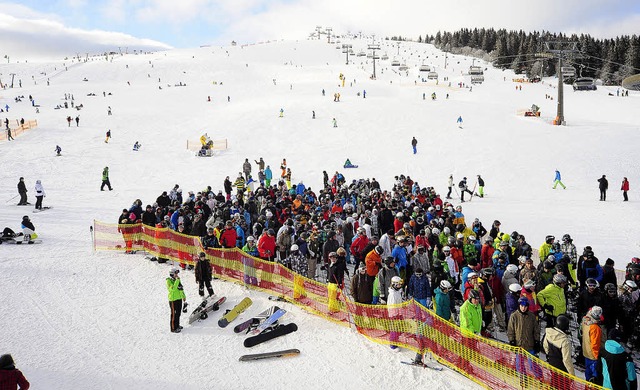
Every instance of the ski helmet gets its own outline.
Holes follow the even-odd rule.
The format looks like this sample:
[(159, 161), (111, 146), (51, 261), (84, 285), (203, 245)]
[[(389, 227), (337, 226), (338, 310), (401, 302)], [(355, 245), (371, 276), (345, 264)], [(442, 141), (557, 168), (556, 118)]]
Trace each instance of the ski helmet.
[(493, 268), (487, 267), (489, 268), (483, 268), (481, 271), (481, 276), (486, 279), (489, 278), (495, 274), (495, 270)]
[(375, 252), (379, 255), (380, 255), (384, 253), (384, 249), (379, 245), (378, 244), (375, 248)]
[(468, 237), (468, 241), (471, 242), (475, 241), (476, 239), (477, 238), (473, 235), (471, 235)]
[(518, 269), (518, 267), (514, 264), (509, 264), (508, 266), (507, 264), (506, 271), (507, 271), (515, 275), (517, 273)]
[(174, 267), (175, 268), (171, 268), (170, 271), (169, 275), (172, 276), (178, 273), (179, 273), (179, 269)]
[(545, 238), (545, 242), (548, 244), (552, 244), (555, 239), (555, 236), (551, 235), (547, 235)]
[(602, 320), (602, 315), (603, 311), (601, 307), (599, 306), (592, 306), (588, 313), (591, 317), (597, 320)]
[(592, 288), (597, 288), (599, 287), (599, 283), (593, 278), (588, 278), (585, 282), (586, 286)]
[(478, 277), (478, 273), (474, 272), (470, 272), (467, 276), (467, 279), (470, 280), (474, 278), (477, 278)]
[(615, 284), (611, 283), (607, 283), (605, 286), (605, 291), (609, 294), (614, 294), (617, 292), (617, 288), (616, 288)]
[(248, 236), (247, 238), (247, 242), (254, 242), (255, 240), (256, 239), (252, 236)]
[(469, 297), (468, 299), (470, 300), (475, 298), (476, 299), (480, 299), (480, 295), (478, 291), (474, 289), (471, 289), (469, 292)]
[(200, 252), (199, 255), (200, 258), (206, 258), (206, 253), (204, 252)]
[(632, 280), (627, 280), (623, 283), (622, 287), (628, 292), (630, 292), (634, 291), (638, 288), (636, 283)]
[(570, 322), (569, 318), (564, 314), (560, 314), (556, 319), (556, 323), (555, 327), (565, 333), (569, 330), (569, 326)]
[(393, 278), (392, 276), (391, 283), (393, 285), (402, 285), (403, 281), (399, 276), (394, 276)]
[(295, 252), (299, 251), (299, 248), (297, 244), (293, 244), (290, 248), (291, 253), (292, 252)]
[(445, 235), (450, 235), (450, 228), (448, 227), (444, 227), (443, 231)]
[(452, 286), (450, 282), (446, 280), (442, 280), (440, 283), (440, 289), (444, 291), (445, 290), (449, 290), (453, 287)]
[(448, 246), (444, 246), (442, 250), (446, 253), (451, 251), (451, 248)]
[(432, 234), (437, 235), (439, 235), (441, 233), (439, 229), (437, 228), (433, 228), (432, 230)]
[(565, 242), (569, 242), (569, 243), (573, 241), (570, 235), (568, 234), (564, 234), (562, 238), (562, 241)]
[(454, 244), (456, 240), (453, 236), (449, 236), (447, 239), (448, 244), (451, 246), (453, 246), (453, 244)]
[(509, 285), (509, 291), (513, 293), (518, 293), (521, 291), (522, 287), (517, 283), (513, 283)]
[(553, 277), (553, 283), (557, 285), (563, 284), (567, 283), (567, 278), (563, 275), (559, 274), (555, 274)]

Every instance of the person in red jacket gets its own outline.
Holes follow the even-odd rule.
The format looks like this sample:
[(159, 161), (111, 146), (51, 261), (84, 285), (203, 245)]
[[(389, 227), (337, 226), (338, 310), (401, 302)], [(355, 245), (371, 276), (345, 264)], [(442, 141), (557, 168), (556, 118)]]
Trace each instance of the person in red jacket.
[(223, 248), (233, 248), (236, 246), (237, 234), (235, 229), (234, 229), (232, 221), (228, 220), (225, 225), (225, 228), (222, 233), (219, 241)]
[(357, 228), (357, 235), (353, 241), (350, 247), (351, 253), (354, 257), (355, 261), (355, 267), (356, 271), (359, 267), (359, 264), (364, 261), (366, 254), (364, 251), (365, 247), (369, 244), (369, 240), (366, 234), (366, 230), (362, 227)]
[(273, 229), (269, 229), (263, 233), (258, 240), (258, 250), (260, 258), (267, 260), (273, 260), (275, 255), (276, 245), (275, 232)]
[(629, 182), (626, 177), (625, 176), (622, 182), (621, 190), (623, 191), (623, 201), (628, 201), (628, 197), (627, 193), (629, 190)]
[(488, 237), (483, 245), (481, 249), (481, 257), (480, 255), (481, 266), (480, 264), (481, 269), (493, 267), (493, 261), (492, 257), (495, 250), (492, 245), (493, 241), (492, 237)]
[(16, 369), (14, 361), (10, 354), (5, 354), (0, 357), (0, 389), (17, 389), (20, 385), (19, 390), (29, 390), (30, 384), (20, 370)]
[(401, 230), (402, 230), (404, 225), (404, 221), (403, 219), (404, 215), (402, 212), (398, 212), (395, 217), (394, 222), (393, 220), (394, 229), (394, 233), (396, 233)]

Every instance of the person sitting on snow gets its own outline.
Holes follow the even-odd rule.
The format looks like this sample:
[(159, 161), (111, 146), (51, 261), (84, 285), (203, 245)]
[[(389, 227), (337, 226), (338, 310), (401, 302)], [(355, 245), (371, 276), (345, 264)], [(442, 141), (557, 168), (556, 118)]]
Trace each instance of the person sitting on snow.
[(351, 163), (349, 158), (348, 157), (344, 164), (344, 168), (349, 168), (354, 167), (356, 166)]
[(32, 222), (30, 221), (29, 216), (25, 215), (22, 219), (21, 227), (23, 231), (24, 239), (26, 241), (31, 241), (39, 236), (35, 233), (35, 228)]

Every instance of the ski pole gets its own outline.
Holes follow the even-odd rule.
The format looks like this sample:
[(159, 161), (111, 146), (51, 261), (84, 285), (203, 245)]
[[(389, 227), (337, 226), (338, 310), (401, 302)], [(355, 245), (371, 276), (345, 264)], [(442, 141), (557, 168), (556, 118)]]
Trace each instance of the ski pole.
[(15, 195), (15, 196), (6, 201), (5, 203), (8, 203), (19, 196), (20, 195)]

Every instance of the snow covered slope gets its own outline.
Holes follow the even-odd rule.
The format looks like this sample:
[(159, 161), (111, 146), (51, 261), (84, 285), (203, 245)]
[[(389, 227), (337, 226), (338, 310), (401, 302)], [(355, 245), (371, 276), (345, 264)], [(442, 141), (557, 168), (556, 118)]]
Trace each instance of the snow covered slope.
[[(364, 57), (351, 56), (348, 66), (341, 51), (323, 41), (266, 42), (244, 47), (204, 48), (94, 59), (86, 63), (38, 62), (0, 65), (3, 84), (10, 73), (16, 73), (15, 89), (0, 90), (0, 107), (11, 106), (7, 118), (38, 119), (39, 127), (0, 145), (0, 223), (18, 230), (22, 215), (30, 215), (44, 242), (36, 246), (0, 246), (1, 293), (5, 303), (0, 325), (4, 352), (10, 352), (35, 387), (51, 389), (153, 389), (250, 388), (267, 380), (279, 387), (302, 384), (311, 389), (337, 386), (466, 388), (477, 386), (446, 369), (442, 374), (399, 365), (413, 354), (406, 351), (396, 354), (345, 329), (283, 302), (300, 331), (251, 350), (302, 349), (300, 357), (270, 362), (239, 363), (236, 358), (246, 352), (239, 336), (217, 327), (215, 317), (171, 335), (164, 279), (169, 267), (145, 261), (141, 256), (91, 252), (89, 227), (94, 219), (115, 223), (121, 211), (139, 197), (145, 205), (178, 182), (185, 191), (211, 187), (221, 190), (224, 177), (236, 175), (245, 159), (263, 158), (275, 170), (284, 157), (293, 171), (293, 181), (320, 188), (323, 172), (343, 171), (347, 180), (373, 176), (389, 189), (395, 175), (404, 173), (444, 194), (449, 173), (458, 181), (466, 175), (472, 184), (479, 173), (485, 180), (487, 197), (463, 204), (467, 218), (479, 217), (487, 225), (500, 218), (504, 230), (523, 233), (536, 248), (547, 234), (571, 234), (579, 248), (590, 244), (601, 261), (611, 256), (620, 268), (639, 251), (638, 164), (634, 156), (639, 141), (638, 94), (631, 92), (628, 99), (607, 95), (616, 88), (602, 87), (596, 92), (565, 92), (567, 127), (550, 126), (557, 102), (545, 99), (545, 94), (556, 95), (555, 80), (515, 88), (512, 72), (487, 68), (484, 85), (458, 89), (457, 82), (470, 83), (467, 71), (472, 59), (449, 55), (444, 70), (444, 54), (429, 45), (405, 43), (399, 50), (384, 41), (381, 48), (409, 65), (408, 75), (395, 73), (388, 60), (377, 63), (378, 80), (369, 80), (372, 66)], [(15, 207), (18, 177), (25, 176), (31, 203), (35, 202), (33, 184), (40, 178), (47, 193), (44, 204), (55, 208), (34, 215), (29, 207)], [(228, 309), (246, 295), (255, 300), (244, 319), (270, 306), (265, 296), (228, 283), (214, 282), (215, 292), (229, 297)], [(185, 148), (187, 139), (196, 140), (206, 131), (214, 139), (228, 138), (229, 148), (212, 158), (197, 158)], [(435, 66), (441, 82), (421, 82), (419, 67), (423, 62)], [(598, 202), (597, 179), (605, 173), (610, 181), (609, 201)], [(199, 301), (191, 272), (183, 272), (189, 302)], [(515, 114), (535, 103), (541, 107), (542, 118), (524, 118)], [(99, 192), (103, 167), (109, 166), (113, 191)], [(623, 203), (618, 188), (624, 175), (631, 181), (630, 201)], [(69, 93), (83, 110), (55, 109)], [(561, 170), (567, 190), (551, 189), (555, 168)], [(344, 171), (340, 167), (347, 157), (361, 168)], [(80, 127), (66, 125), (66, 116), (80, 116)], [(31, 94), (41, 107), (37, 115), (27, 99)], [(418, 138), (418, 155), (411, 154), (411, 137)], [(370, 42), (354, 40), (355, 53)], [(143, 144), (139, 153), (131, 150), (135, 140)], [(111, 129), (113, 140), (104, 143), (106, 129)], [(54, 146), (62, 146), (62, 157), (55, 157)], [(345, 87), (340, 87), (340, 72), (346, 76)], [(454, 122), (462, 114), (463, 130)], [(333, 102), (333, 93), (341, 93), (340, 102)]]

